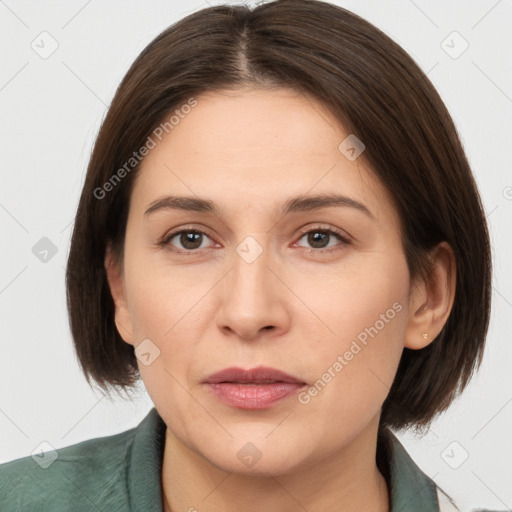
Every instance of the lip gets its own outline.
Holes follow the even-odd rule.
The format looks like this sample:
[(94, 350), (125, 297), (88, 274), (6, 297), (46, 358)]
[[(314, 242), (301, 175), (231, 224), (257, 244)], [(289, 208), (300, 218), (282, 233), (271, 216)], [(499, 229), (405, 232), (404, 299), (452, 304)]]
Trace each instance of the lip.
[(204, 382), (209, 384), (224, 383), (237, 383), (241, 384), (248, 383), (254, 384), (259, 383), (264, 383), (264, 384), (280, 382), (306, 384), (298, 378), (279, 370), (263, 366), (260, 366), (247, 370), (237, 367), (231, 367), (224, 369), (209, 376)]
[(282, 371), (267, 367), (262, 366), (247, 370), (236, 367), (230, 367), (210, 375), (204, 382), (210, 392), (222, 402), (231, 406), (244, 409), (264, 409), (297, 393), (306, 383), (295, 377)]

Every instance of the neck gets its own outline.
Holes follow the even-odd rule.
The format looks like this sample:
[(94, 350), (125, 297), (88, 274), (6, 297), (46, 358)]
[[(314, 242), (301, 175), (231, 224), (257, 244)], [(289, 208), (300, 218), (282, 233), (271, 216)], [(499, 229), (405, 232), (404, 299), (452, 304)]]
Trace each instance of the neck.
[(162, 472), (162, 488), (164, 512), (188, 511), (193, 512), (232, 512), (242, 510), (249, 512), (294, 512), (301, 510), (329, 511), (334, 510), (357, 510), (363, 512), (390, 512), (389, 497), (386, 481), (376, 466), (377, 424), (364, 432), (343, 449), (312, 465), (303, 464), (300, 469), (275, 477), (267, 472), (267, 476), (236, 473), (222, 470), (184, 444), (167, 429)]

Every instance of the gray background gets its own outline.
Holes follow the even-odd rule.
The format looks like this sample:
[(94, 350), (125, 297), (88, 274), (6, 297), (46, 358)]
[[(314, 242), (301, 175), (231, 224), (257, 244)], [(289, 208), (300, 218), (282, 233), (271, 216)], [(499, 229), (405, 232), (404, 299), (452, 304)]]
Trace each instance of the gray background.
[[(188, 13), (219, 2), (183, 1), (55, 1), (39, 2), (0, 0), (0, 130), (1, 179), (0, 200), (0, 225), (3, 236), (0, 281), (1, 346), (0, 359), (0, 463), (30, 454), (45, 441), (56, 449), (89, 438), (117, 433), (137, 425), (152, 405), (142, 385), (134, 401), (111, 401), (89, 388), (78, 368), (71, 343), (65, 304), (64, 274), (73, 219), (91, 147), (114, 91), (137, 54), (162, 30)], [(398, 0), (386, 1), (335, 1), (375, 24), (408, 51), (433, 82), (451, 112), (479, 185), (489, 222), (494, 255), (493, 310), (486, 354), (481, 370), (462, 397), (421, 438), (410, 432), (399, 436), (420, 467), (458, 501), (463, 511), (478, 505), (512, 510), (512, 394), (510, 320), (512, 313), (512, 273), (510, 268), (512, 200), (511, 144), (512, 140), (512, 0), (452, 1)]]

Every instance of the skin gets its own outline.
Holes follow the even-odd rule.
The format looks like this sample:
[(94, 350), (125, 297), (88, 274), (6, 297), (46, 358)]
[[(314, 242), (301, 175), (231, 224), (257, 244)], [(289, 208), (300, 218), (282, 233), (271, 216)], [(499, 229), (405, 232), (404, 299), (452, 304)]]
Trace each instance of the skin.
[[(427, 281), (412, 282), (400, 241), (400, 222), (387, 190), (359, 158), (351, 162), (337, 148), (348, 135), (334, 116), (317, 102), (288, 89), (245, 89), (199, 95), (198, 103), (144, 159), (131, 198), (122, 268), (116, 264), (109, 248), (104, 260), (116, 308), (115, 323), (124, 340), (135, 347), (148, 338), (161, 352), (148, 366), (139, 363), (140, 373), (149, 394), (167, 426), (162, 482), (165, 511), (231, 512), (236, 510), (278, 512), (340, 510), (389, 511), (389, 492), (375, 462), (379, 412), (392, 383), (404, 346), (414, 349), (425, 347), (441, 331), (452, 307), (455, 288), (454, 258), (450, 247), (443, 242), (433, 256), (437, 272)], [(312, 386), (349, 349), (353, 340), (367, 327), (372, 326), (396, 302), (403, 307), (306, 405), (293, 396), (263, 410), (242, 410), (222, 403), (201, 383), (208, 375), (232, 365), (248, 369), (262, 364), (288, 372)], [(291, 196), (324, 193), (341, 193), (366, 205), (374, 218), (351, 206), (337, 206), (281, 216), (278, 208)], [(151, 203), (168, 194), (209, 198), (219, 205), (220, 215), (164, 209), (145, 215)], [(199, 229), (207, 233), (193, 247), (177, 235), (165, 246), (157, 245), (165, 236), (180, 229)], [(263, 253), (250, 264), (235, 249), (248, 235), (257, 240)], [(250, 441), (262, 456), (251, 468), (242, 463), (236, 453)], [(338, 229), (350, 243), (345, 243), (332, 234), (321, 243), (310, 238), (320, 229)]]

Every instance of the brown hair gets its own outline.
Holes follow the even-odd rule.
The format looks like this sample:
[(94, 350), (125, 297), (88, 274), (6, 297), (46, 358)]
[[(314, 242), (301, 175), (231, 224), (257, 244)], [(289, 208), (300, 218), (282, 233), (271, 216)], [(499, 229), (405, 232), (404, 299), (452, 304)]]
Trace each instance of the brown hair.
[(120, 84), (95, 142), (78, 208), (71, 243), (66, 278), (69, 319), (78, 359), (89, 384), (92, 378), (104, 389), (128, 390), (140, 378), (133, 347), (122, 340), (114, 323), (114, 305), (106, 277), (104, 262), (106, 246), (110, 241), (121, 264), (131, 192), (139, 165), (127, 169), (126, 164), (145, 143), (154, 129), (175, 109), (206, 91), (217, 91), (247, 86), (266, 87), (285, 86), (308, 95), (327, 106), (348, 132), (356, 135), (367, 147), (361, 157), (389, 191), (401, 219), (403, 246), (412, 279), (429, 276), (429, 250), (442, 241), (448, 241), (456, 257), (456, 292), (451, 314), (437, 339), (422, 350), (404, 349), (395, 380), (382, 409), (381, 425), (399, 428), (426, 425), (464, 388), (481, 361), (490, 314), (491, 284), (491, 257), (485, 215), (472, 173), (451, 117), (431, 82), (406, 52), (375, 26), (341, 7), (317, 0), (282, 0), (260, 5), (252, 10), (245, 6), (214, 6), (186, 16), (155, 38), (139, 55)]

